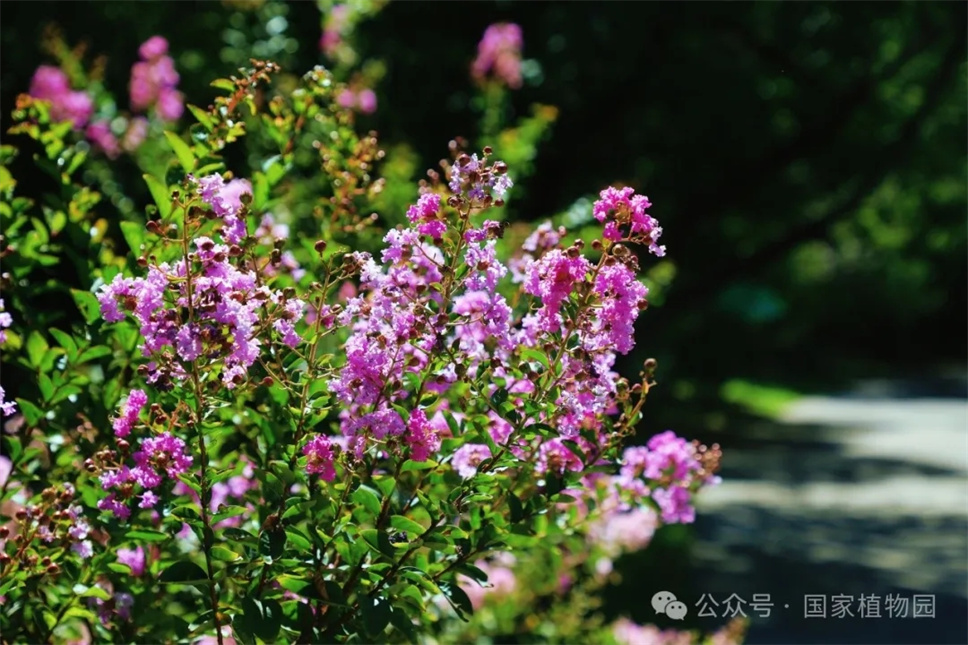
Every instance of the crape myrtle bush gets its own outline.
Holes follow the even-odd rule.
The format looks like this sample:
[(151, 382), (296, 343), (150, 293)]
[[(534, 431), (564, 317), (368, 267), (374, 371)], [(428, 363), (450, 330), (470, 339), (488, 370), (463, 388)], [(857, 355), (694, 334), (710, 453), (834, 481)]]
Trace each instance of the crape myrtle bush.
[[(634, 323), (647, 306), (648, 290), (638, 276), (639, 258), (665, 254), (649, 200), (628, 188), (604, 187), (591, 212), (599, 234), (584, 239), (548, 221), (511, 245), (502, 207), (514, 191), (515, 167), (488, 146), (475, 151), (456, 139), (439, 171), (429, 171), (394, 226), (378, 233), (373, 209), (394, 187), (373, 173), (384, 156), (373, 133), (356, 134), (354, 112), (376, 109), (367, 95), (318, 66), (294, 85), (274, 86), (277, 65), (262, 61), (212, 85), (223, 92), (208, 109), (184, 104), (164, 38), (145, 42), (131, 74), (131, 114), (122, 115), (57, 67), (42, 67), (16, 105), (14, 134), (37, 149), (36, 160), (55, 186), (39, 200), (20, 195), (7, 166), (18, 150), (4, 145), (0, 183), (4, 239), (2, 353), (19, 375), (16, 401), (0, 401), (4, 417), (0, 549), (0, 612), (4, 642), (303, 642), (463, 640), (494, 629), (516, 630), (546, 640), (564, 636), (637, 643), (650, 636), (633, 624), (600, 625), (591, 596), (621, 552), (643, 547), (660, 524), (692, 522), (694, 494), (714, 482), (721, 453), (663, 431), (643, 446), (629, 447), (657, 367), (650, 359), (632, 382), (613, 371), (616, 357), (633, 349)], [(133, 154), (153, 199), (141, 219), (108, 220), (100, 191), (79, 177), (88, 164), (114, 160)], [(471, 72), (491, 99), (520, 84), (521, 31), (510, 24), (488, 29)], [(554, 576), (550, 590), (533, 589), (499, 627), (473, 617), (476, 610), (522, 586), (506, 584), (517, 561)], [(549, 594), (579, 613), (554, 634), (518, 617), (542, 613), (526, 603)], [(246, 139), (256, 140), (261, 162), (236, 174), (226, 167), (225, 151)], [(35, 303), (40, 292), (62, 297), (59, 313), (50, 314)], [(54, 283), (50, 271), (66, 265), (81, 289)], [(195, 122), (182, 134), (166, 129), (186, 108)], [(304, 145), (311, 150), (315, 177), (305, 177)], [(485, 114), (485, 126), (499, 131), (500, 118)], [(290, 208), (294, 193), (312, 206)], [(727, 643), (736, 630), (713, 637)]]

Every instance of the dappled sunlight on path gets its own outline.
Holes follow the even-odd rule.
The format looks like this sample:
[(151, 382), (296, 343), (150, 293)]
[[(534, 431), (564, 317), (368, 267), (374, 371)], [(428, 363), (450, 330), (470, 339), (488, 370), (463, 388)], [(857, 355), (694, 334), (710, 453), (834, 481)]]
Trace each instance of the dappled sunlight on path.
[[(955, 388), (956, 398), (912, 396), (905, 384), (880, 381), (860, 384), (857, 390), (842, 396), (804, 398), (789, 407), (777, 422), (750, 429), (741, 447), (725, 450), (723, 485), (706, 493), (700, 502), (694, 558), (696, 591), (725, 597), (733, 592), (748, 599), (755, 593), (770, 593), (775, 606), (769, 618), (752, 616), (750, 643), (968, 643), (968, 409), (963, 387)], [(936, 617), (890, 618), (885, 605), (879, 618), (858, 616), (860, 595), (878, 596), (883, 604), (889, 594), (910, 598), (917, 594), (934, 596)], [(850, 614), (840, 617), (804, 618), (804, 595), (825, 595), (831, 607), (833, 596), (851, 597)]]

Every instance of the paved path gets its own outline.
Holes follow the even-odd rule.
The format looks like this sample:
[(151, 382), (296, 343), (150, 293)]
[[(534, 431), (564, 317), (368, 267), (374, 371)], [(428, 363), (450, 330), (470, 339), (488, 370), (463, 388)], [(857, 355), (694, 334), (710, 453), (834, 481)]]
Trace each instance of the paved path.
[[(712, 593), (715, 599), (734, 593), (749, 600), (754, 593), (769, 593), (776, 604), (769, 618), (752, 616), (749, 643), (968, 643), (968, 401), (964, 398), (902, 398), (902, 390), (889, 383), (868, 383), (849, 396), (803, 398), (788, 409), (779, 422), (751, 428), (742, 448), (724, 447), (724, 484), (702, 495), (694, 553), (697, 594)], [(888, 593), (912, 599), (915, 594), (934, 597), (935, 618), (890, 618), (884, 604)], [(828, 618), (804, 618), (804, 595), (827, 596)], [(860, 595), (879, 597), (882, 618), (859, 618)], [(853, 597), (850, 608), (854, 616), (830, 617), (834, 596)]]

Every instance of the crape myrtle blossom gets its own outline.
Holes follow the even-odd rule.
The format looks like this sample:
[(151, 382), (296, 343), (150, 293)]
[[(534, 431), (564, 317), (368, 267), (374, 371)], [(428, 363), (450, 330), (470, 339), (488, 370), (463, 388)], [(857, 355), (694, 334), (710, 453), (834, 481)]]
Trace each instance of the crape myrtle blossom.
[(329, 482), (334, 480), (336, 476), (334, 465), (335, 454), (332, 443), (328, 437), (322, 436), (315, 436), (307, 442), (302, 451), (307, 458), (307, 472), (311, 474), (318, 474), (325, 481)]
[[(449, 317), (434, 314), (442, 306), (440, 284), (454, 238), (445, 236), (450, 226), (457, 226), (452, 210), (483, 208), (501, 198), (511, 183), (503, 162), (488, 163), (488, 149), (483, 158), (462, 153), (449, 169), (449, 188), (456, 194), (444, 205), (439, 195), (427, 188), (406, 214), (412, 227), (392, 230), (386, 235), (381, 267), (368, 253), (352, 253), (347, 261), (360, 273), (360, 292), (348, 302), (336, 322), (352, 330), (345, 344), (346, 362), (329, 386), (344, 406), (340, 414), (343, 438), (358, 457), (367, 450), (367, 438), (382, 441), (399, 439), (421, 458), (433, 455), (422, 442), (422, 418), (416, 413), (406, 423), (392, 405), (410, 396), (404, 376), (409, 372), (417, 375), (447, 347), (450, 359), (420, 379), (421, 390), (443, 394), (459, 380), (473, 379), (485, 365), (495, 370), (492, 377), (504, 379), (508, 392), (523, 395), (535, 392), (534, 381), (513, 377), (498, 365), (520, 363), (520, 350), (569, 343), (582, 351), (563, 351), (554, 357), (561, 385), (554, 409), (524, 423), (550, 423), (560, 434), (529, 448), (517, 441), (507, 446), (511, 430), (495, 432), (496, 422), (489, 429), (496, 443), (520, 458), (531, 460), (539, 474), (579, 471), (585, 466), (579, 454), (596, 463), (609, 437), (594, 435), (604, 431), (603, 417), (617, 412), (618, 374), (612, 369), (617, 354), (630, 352), (634, 344), (634, 322), (645, 305), (647, 290), (637, 279), (633, 254), (607, 254), (596, 267), (583, 256), (580, 243), (567, 249), (556, 248), (565, 232), (545, 224), (525, 242), (526, 255), (517, 265), (522, 291), (541, 305), (517, 321), (499, 287), (510, 271), (496, 256), (496, 238), (503, 234), (502, 225), (489, 219), (477, 227), (462, 227), (463, 277), (449, 292)], [(466, 444), (455, 453), (452, 465), (463, 478), (472, 477), (481, 461), (493, 454), (484, 444)]]
[(657, 506), (664, 523), (692, 523), (695, 517), (695, 510), (692, 504), (693, 496), (701, 487), (718, 484), (721, 480), (713, 474), (718, 468), (721, 452), (716, 444), (708, 448), (678, 437), (670, 430), (651, 438), (646, 446), (636, 446), (625, 449), (618, 484), (634, 495), (642, 497), (650, 496)]
[(146, 567), (146, 558), (144, 550), (140, 545), (135, 549), (119, 548), (116, 553), (118, 563), (129, 566), (131, 570), (132, 576), (139, 577), (144, 574)]
[(140, 444), (140, 449), (133, 454), (134, 467), (130, 468), (126, 465), (103, 471), (100, 477), (102, 488), (111, 493), (97, 503), (99, 509), (112, 512), (121, 519), (127, 519), (131, 513), (128, 503), (129, 499), (135, 496), (135, 490), (140, 489), (138, 508), (153, 508), (160, 499), (154, 489), (160, 488), (166, 479), (177, 482), (178, 475), (187, 472), (193, 462), (192, 457), (185, 453), (185, 441), (166, 432), (159, 435), (143, 439)]
[(202, 198), (223, 221), (222, 236), (226, 243), (233, 244), (239, 244), (247, 234), (245, 220), (241, 212), (243, 208), (241, 198), (243, 194), (252, 195), (252, 188), (250, 182), (244, 179), (236, 179), (226, 182), (218, 173), (201, 178), (198, 182), (198, 192)]
[(600, 192), (600, 199), (593, 204), (593, 216), (600, 222), (605, 223), (603, 237), (614, 242), (625, 239), (646, 245), (653, 254), (660, 257), (665, 256), (666, 248), (656, 243), (663, 232), (657, 221), (645, 212), (652, 204), (646, 196), (636, 195), (634, 189), (627, 187), (619, 189), (610, 187)]
[[(189, 254), (191, 265), (191, 291), (188, 287), (186, 260), (149, 266), (146, 277), (130, 278), (119, 275), (98, 294), (102, 314), (107, 322), (119, 322), (129, 312), (140, 325), (144, 341), (143, 354), (152, 360), (144, 369), (149, 383), (163, 386), (184, 379), (188, 371), (185, 365), (197, 360), (223, 362), (222, 381), (230, 389), (243, 382), (268, 336), (264, 330), (266, 321), (283, 344), (293, 348), (301, 342), (295, 326), (305, 313), (305, 303), (259, 283), (252, 269), (242, 270), (233, 263), (234, 246), (218, 243), (206, 236), (194, 239), (194, 251)], [(246, 227), (242, 212), (241, 195), (251, 191), (249, 183), (239, 179), (225, 184), (221, 177), (216, 175), (199, 180), (201, 197), (223, 221), (222, 237), (232, 245), (246, 237)], [(193, 316), (185, 316), (190, 308)]]
[(168, 54), (168, 41), (160, 36), (154, 36), (140, 46), (139, 51), (142, 60), (134, 64), (131, 69), (130, 90), (131, 108), (135, 111), (143, 111), (153, 107), (160, 118), (166, 121), (175, 121), (180, 118), (184, 110), (184, 96), (176, 89), (179, 81), (179, 75), (175, 69), (173, 60)]
[(479, 158), (476, 153), (472, 155), (461, 154), (450, 168), (450, 174), (448, 186), (454, 194), (461, 195), (472, 201), (483, 202), (489, 197), (495, 200), (503, 200), (508, 190), (513, 186), (513, 182), (507, 172), (507, 166), (502, 162), (496, 162), (489, 167), (486, 163), (486, 158)]
[(122, 408), (121, 414), (114, 420), (113, 427), (115, 435), (119, 437), (124, 437), (130, 434), (132, 428), (135, 424), (141, 411), (148, 401), (147, 394), (142, 390), (135, 389), (130, 392), (127, 400)]
[(93, 98), (85, 92), (72, 90), (67, 74), (57, 67), (42, 65), (36, 70), (31, 82), (29, 93), (32, 97), (50, 102), (50, 115), (52, 120), (56, 122), (70, 121), (74, 130), (81, 130), (90, 119), (94, 111)]
[(364, 114), (371, 114), (375, 112), (377, 107), (377, 98), (375, 92), (369, 88), (363, 88), (355, 91), (347, 87), (337, 95), (337, 104), (346, 109), (355, 109)]
[(514, 89), (520, 88), (522, 84), (521, 65), (521, 52), (523, 45), (522, 31), (519, 25), (511, 23), (497, 23), (489, 26), (485, 31), (483, 37), (478, 46), (478, 54), (472, 65), (472, 74), (475, 79), (484, 80), (489, 74), (499, 81)]

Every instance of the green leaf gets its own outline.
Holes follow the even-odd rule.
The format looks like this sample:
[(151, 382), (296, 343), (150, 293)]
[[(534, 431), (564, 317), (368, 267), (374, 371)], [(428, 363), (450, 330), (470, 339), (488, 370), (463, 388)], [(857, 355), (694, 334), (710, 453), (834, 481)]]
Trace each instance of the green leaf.
[(524, 510), (521, 501), (514, 493), (510, 493), (508, 497), (508, 501), (510, 509), (510, 521), (515, 524), (524, 518)]
[(507, 388), (498, 388), (491, 397), (491, 401), (494, 407), (498, 408), (504, 403), (508, 400), (509, 394)]
[(96, 296), (89, 292), (72, 288), (71, 293), (77, 307), (87, 324), (91, 324), (100, 317), (100, 306)]
[(207, 112), (196, 106), (188, 103), (186, 106), (195, 117), (197, 121), (201, 124), (210, 132), (213, 130), (214, 125), (211, 118)]
[(310, 582), (290, 575), (285, 574), (278, 576), (277, 580), (282, 588), (297, 594), (301, 594), (304, 589), (312, 583)]
[(93, 597), (105, 601), (109, 600), (111, 596), (106, 590), (101, 587), (96, 585), (89, 587), (79, 583), (73, 586), (73, 591), (78, 597), (87, 598)]
[(176, 133), (169, 131), (165, 131), (164, 134), (167, 139), (179, 162), (187, 174), (190, 173), (194, 168), (196, 164), (195, 156), (190, 148)]
[(439, 466), (437, 462), (430, 460), (422, 462), (418, 462), (411, 460), (406, 460), (401, 468), (401, 472), (417, 471), (433, 469)]
[(390, 621), (391, 616), (389, 603), (385, 598), (365, 596), (360, 599), (360, 606), (361, 616), (363, 620), (363, 628), (370, 636), (375, 637), (379, 636), (383, 633)]
[(290, 528), (285, 531), (285, 532), (292, 547), (303, 553), (312, 553), (312, 542), (309, 540), (294, 529)]
[(531, 348), (527, 348), (522, 351), (522, 358), (527, 361), (538, 361), (545, 369), (549, 369), (549, 360), (544, 352)]
[(282, 624), (283, 614), (281, 606), (274, 600), (262, 600), (246, 597), (240, 603), (242, 611), (232, 625), (244, 634), (251, 634), (267, 642), (274, 642)]
[(50, 328), (50, 333), (67, 352), (69, 357), (73, 360), (76, 356), (77, 352), (77, 346), (71, 335), (57, 328)]
[(36, 426), (44, 416), (44, 412), (34, 404), (21, 398), (17, 398), (18, 406), (23, 413), (26, 420), (29, 426)]
[(191, 584), (208, 583), (207, 575), (201, 567), (190, 561), (182, 561), (171, 564), (163, 570), (159, 582), (166, 583)]
[(390, 520), (390, 526), (401, 531), (405, 531), (419, 535), (425, 532), (426, 529), (421, 525), (415, 521), (403, 516), (397, 515), (393, 515)]
[(234, 562), (242, 559), (242, 555), (222, 546), (213, 546), (211, 550), (211, 556), (217, 560), (229, 562)]
[(170, 193), (167, 186), (159, 180), (149, 174), (144, 174), (143, 177), (148, 186), (150, 192), (162, 218), (167, 218), (171, 213), (172, 206)]
[(146, 230), (143, 224), (137, 222), (125, 221), (121, 221), (120, 225), (124, 238), (133, 254), (137, 257), (142, 249), (144, 242)]
[(35, 368), (39, 367), (44, 355), (49, 348), (48, 344), (39, 331), (35, 329), (30, 334), (26, 342), (26, 347), (30, 366)]
[(457, 612), (460, 618), (467, 623), (474, 612), (472, 604), (466, 593), (456, 583), (442, 583), (440, 587), (447, 599)]
[(109, 347), (103, 346), (96, 346), (87, 349), (82, 352), (78, 358), (78, 363), (85, 363), (94, 359), (113, 354), (112, 351)]
[(283, 554), (287, 537), (285, 532), (279, 529), (269, 531), (265, 531), (260, 537), (260, 544), (259, 551), (261, 555), (277, 559)]
[(163, 532), (140, 529), (128, 531), (125, 535), (125, 539), (137, 541), (155, 542), (162, 541), (169, 539), (169, 535)]
[(357, 504), (361, 505), (375, 517), (379, 515), (381, 511), (381, 502), (379, 497), (375, 491), (368, 487), (362, 485), (354, 491), (351, 496), (351, 500)]
[(41, 373), (38, 377), (38, 386), (41, 392), (43, 401), (49, 401), (52, 399), (55, 388), (50, 378), (47, 374)]

